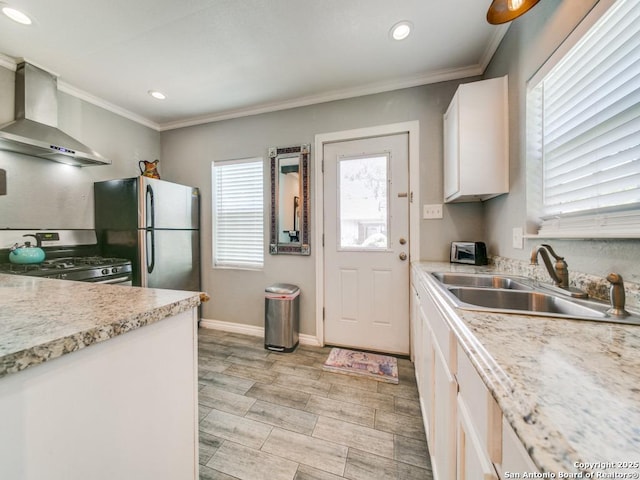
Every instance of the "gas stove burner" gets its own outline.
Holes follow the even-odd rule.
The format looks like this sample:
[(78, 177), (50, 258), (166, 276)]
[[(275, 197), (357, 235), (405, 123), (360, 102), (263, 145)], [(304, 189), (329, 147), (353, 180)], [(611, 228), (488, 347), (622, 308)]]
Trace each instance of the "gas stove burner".
[(73, 261), (77, 263), (82, 263), (86, 265), (92, 265), (101, 266), (108, 265), (117, 264), (125, 262), (128, 262), (128, 260), (116, 258), (106, 257), (100, 257), (94, 256), (92, 257), (75, 257), (71, 259)]
[(119, 258), (107, 258), (95, 256), (87, 257), (67, 257), (50, 259), (38, 264), (0, 264), (0, 273), (4, 273), (70, 280), (106, 283), (123, 283), (131, 280), (132, 265), (130, 260)]
[(61, 269), (72, 268), (75, 266), (74, 262), (69, 259), (56, 259), (52, 260), (46, 260), (40, 264), (42, 268), (59, 268)]

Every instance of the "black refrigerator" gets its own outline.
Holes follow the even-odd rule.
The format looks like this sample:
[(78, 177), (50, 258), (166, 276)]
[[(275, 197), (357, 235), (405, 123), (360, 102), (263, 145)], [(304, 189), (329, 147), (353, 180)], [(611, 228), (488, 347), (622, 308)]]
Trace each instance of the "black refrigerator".
[(133, 286), (195, 291), (200, 291), (200, 247), (199, 224), (200, 197), (198, 188), (181, 185), (161, 180), (141, 176), (132, 178), (113, 180), (94, 183), (95, 226), (102, 255), (131, 259), (133, 266)]

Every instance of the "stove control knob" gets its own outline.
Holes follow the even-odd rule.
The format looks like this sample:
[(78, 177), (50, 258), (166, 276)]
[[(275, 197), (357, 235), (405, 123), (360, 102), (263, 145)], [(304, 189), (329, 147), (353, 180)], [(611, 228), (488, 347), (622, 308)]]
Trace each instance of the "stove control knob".
[(109, 270), (107, 269), (103, 269), (101, 273), (105, 275), (108, 275), (109, 274)]
[(118, 269), (116, 268), (112, 268), (111, 272), (114, 274), (118, 273)]

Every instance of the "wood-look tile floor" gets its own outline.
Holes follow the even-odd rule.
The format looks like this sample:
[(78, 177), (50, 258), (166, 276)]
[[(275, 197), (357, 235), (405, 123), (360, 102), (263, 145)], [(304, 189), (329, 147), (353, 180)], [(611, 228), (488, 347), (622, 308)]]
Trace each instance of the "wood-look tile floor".
[(400, 381), (398, 385), (322, 371), (322, 366), (331, 348), (300, 346), (292, 353), (276, 353), (265, 350), (262, 338), (235, 334), (200, 328), (199, 336), (200, 479), (283, 480), (372, 480), (408, 479), (433, 480), (418, 398), (413, 366), (408, 359), (398, 359)]

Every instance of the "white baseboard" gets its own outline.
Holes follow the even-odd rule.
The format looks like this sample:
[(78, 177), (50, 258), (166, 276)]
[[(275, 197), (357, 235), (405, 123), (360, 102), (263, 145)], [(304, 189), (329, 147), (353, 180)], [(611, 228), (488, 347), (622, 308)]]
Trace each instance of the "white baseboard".
[(202, 318), (200, 321), (200, 327), (205, 328), (241, 334), (253, 336), (264, 336), (264, 328), (256, 326), (249, 325)]
[[(264, 328), (257, 326), (236, 323), (202, 318), (200, 321), (200, 327), (228, 332), (260, 337), (264, 337)], [(318, 346), (322, 346), (316, 336), (305, 334), (299, 334), (299, 341), (301, 345)]]

